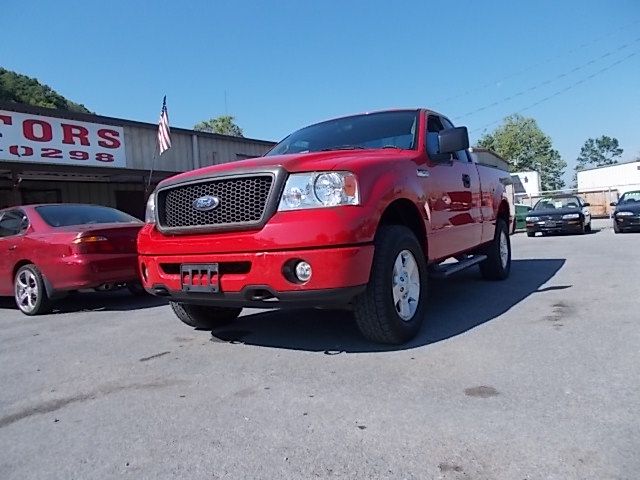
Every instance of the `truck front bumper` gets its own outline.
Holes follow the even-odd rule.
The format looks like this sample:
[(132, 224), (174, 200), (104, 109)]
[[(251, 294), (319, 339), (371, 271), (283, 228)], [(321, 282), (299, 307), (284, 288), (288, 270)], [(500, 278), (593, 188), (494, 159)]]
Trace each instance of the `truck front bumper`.
[[(354, 246), (261, 252), (182, 255), (140, 255), (139, 260), (140, 275), (147, 292), (176, 301), (201, 305), (264, 308), (276, 308), (302, 306), (338, 306), (346, 304), (355, 296), (363, 291), (369, 280), (374, 249), (372, 244)], [(188, 291), (183, 285), (181, 265), (209, 265), (216, 264), (218, 269), (217, 282), (219, 292)], [(311, 278), (305, 282), (297, 281), (291, 274), (290, 266), (299, 261), (307, 262), (312, 268)]]

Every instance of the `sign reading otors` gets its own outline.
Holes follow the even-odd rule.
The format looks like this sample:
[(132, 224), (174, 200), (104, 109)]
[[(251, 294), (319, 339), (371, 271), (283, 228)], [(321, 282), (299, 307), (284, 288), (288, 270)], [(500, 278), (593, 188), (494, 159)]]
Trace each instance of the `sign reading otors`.
[(124, 143), (124, 133), (121, 127), (106, 125), (0, 110), (0, 160), (9, 161), (76, 165), (126, 168), (126, 157)]

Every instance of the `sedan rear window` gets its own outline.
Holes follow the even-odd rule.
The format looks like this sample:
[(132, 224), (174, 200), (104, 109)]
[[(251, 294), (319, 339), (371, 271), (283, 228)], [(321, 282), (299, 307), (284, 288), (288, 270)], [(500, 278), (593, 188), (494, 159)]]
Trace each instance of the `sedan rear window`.
[(112, 208), (93, 205), (48, 205), (35, 208), (38, 213), (47, 224), (53, 227), (60, 227), (91, 224), (114, 223), (142, 223), (138, 219), (118, 210)]

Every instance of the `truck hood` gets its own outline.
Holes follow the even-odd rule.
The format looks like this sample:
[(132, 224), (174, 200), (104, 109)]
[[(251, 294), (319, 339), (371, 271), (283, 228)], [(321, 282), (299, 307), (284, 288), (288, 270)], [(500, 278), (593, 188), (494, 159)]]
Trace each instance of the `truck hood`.
[(391, 149), (371, 149), (369, 150), (345, 150), (269, 156), (210, 166), (179, 174), (160, 183), (161, 187), (165, 182), (176, 183), (190, 180), (196, 177), (204, 177), (231, 174), (239, 170), (244, 172), (254, 170), (258, 171), (262, 169), (280, 167), (291, 173), (315, 171), (326, 171), (352, 168), (357, 169), (360, 165), (375, 162), (393, 161), (402, 158), (411, 158), (419, 153), (414, 151)]

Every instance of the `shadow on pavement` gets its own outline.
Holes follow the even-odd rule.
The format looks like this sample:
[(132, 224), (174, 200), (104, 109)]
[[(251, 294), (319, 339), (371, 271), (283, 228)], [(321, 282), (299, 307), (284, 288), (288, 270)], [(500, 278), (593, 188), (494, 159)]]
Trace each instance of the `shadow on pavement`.
[(477, 269), (472, 269), (447, 280), (431, 281), (427, 317), (421, 331), (415, 339), (404, 345), (398, 346), (377, 345), (362, 339), (351, 313), (343, 311), (311, 309), (270, 311), (242, 316), (232, 325), (212, 331), (212, 341), (227, 342), (267, 347), (311, 351), (323, 351), (327, 354), (392, 351), (409, 349), (433, 343), (459, 335), (501, 315), (532, 294), (557, 289), (571, 288), (570, 284), (539, 289), (556, 274), (565, 263), (564, 259), (513, 260), (510, 278), (503, 282), (483, 281)]
[[(132, 295), (125, 289), (108, 292), (85, 292), (73, 293), (63, 298), (53, 301), (51, 314), (90, 311), (129, 311), (155, 307), (162, 305), (167, 305), (167, 301), (150, 295), (136, 296)], [(12, 297), (0, 297), (0, 310), (5, 309), (18, 310)]]

